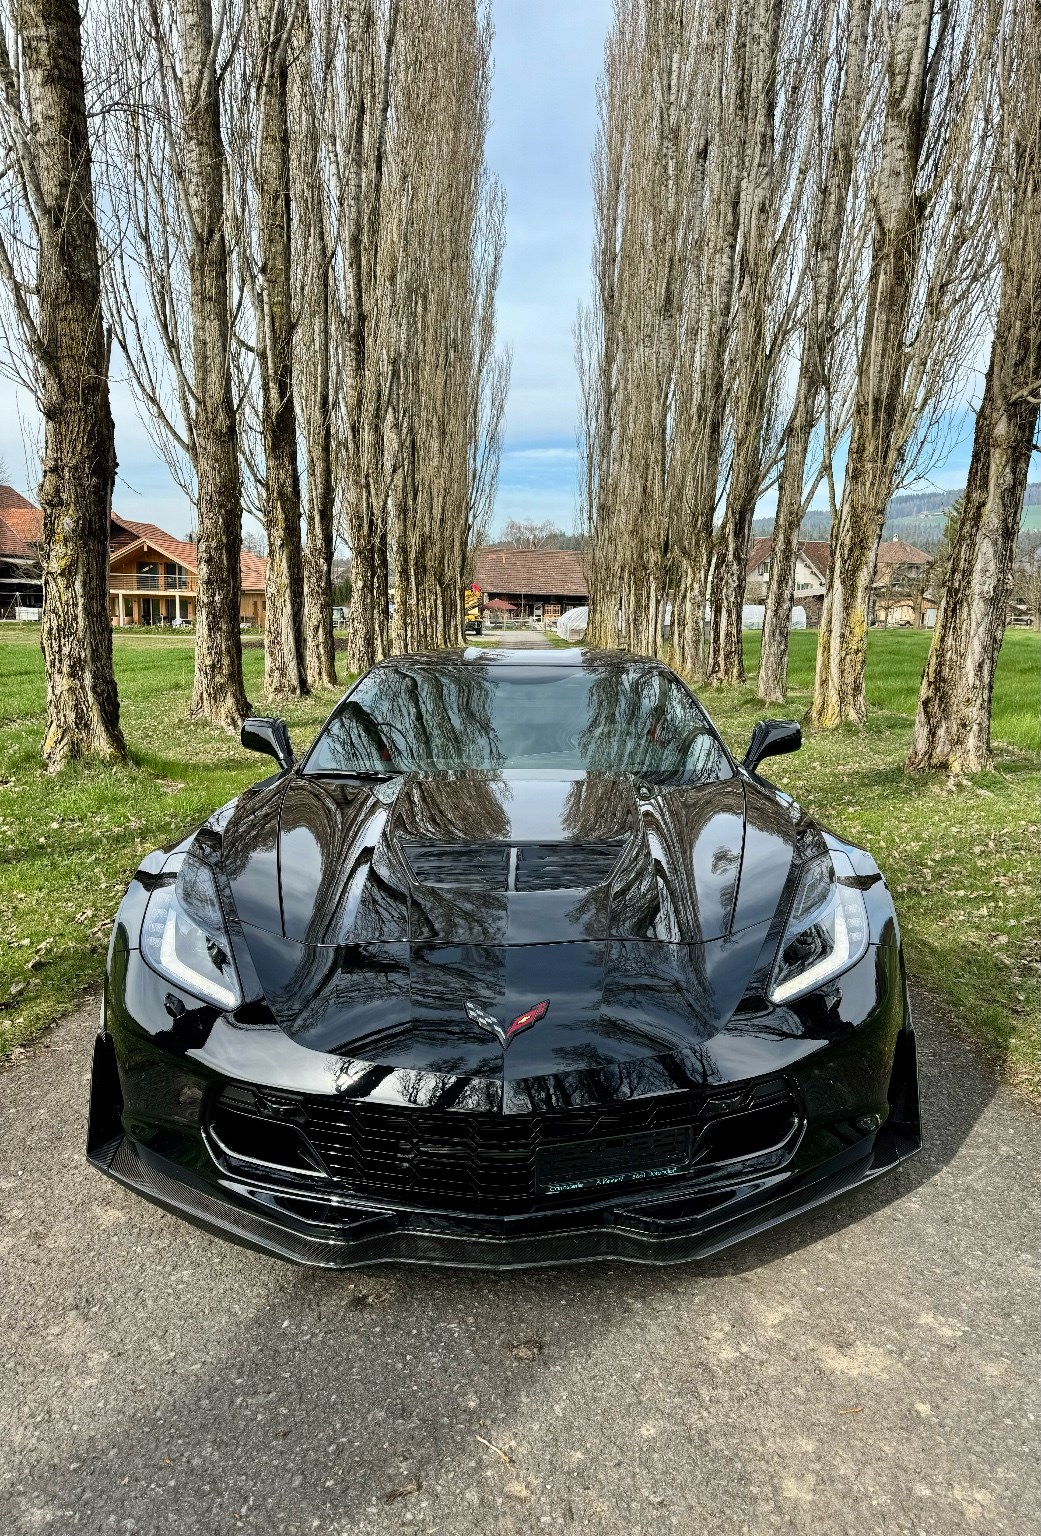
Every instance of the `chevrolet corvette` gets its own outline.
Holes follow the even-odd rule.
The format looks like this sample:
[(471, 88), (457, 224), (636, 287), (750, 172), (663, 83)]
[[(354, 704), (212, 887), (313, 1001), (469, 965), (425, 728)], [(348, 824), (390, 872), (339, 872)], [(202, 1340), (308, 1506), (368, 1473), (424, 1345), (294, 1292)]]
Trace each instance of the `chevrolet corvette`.
[(206, 1229), (288, 1260), (337, 1268), (395, 1260), (503, 1268), (608, 1259), (659, 1263), (697, 1258), (782, 1222), (887, 1172), (921, 1147), (916, 1058), (897, 915), (878, 865), (759, 773), (762, 761), (802, 745), (796, 722), (760, 721), (742, 761), (735, 761), (692, 691), (662, 663), (618, 652), (469, 649), (386, 660), (354, 683), (299, 762), (282, 720), (247, 719), (242, 743), (274, 758), (278, 768), (177, 844), (143, 859), (115, 917), (92, 1074), (87, 1156), (107, 1176)]

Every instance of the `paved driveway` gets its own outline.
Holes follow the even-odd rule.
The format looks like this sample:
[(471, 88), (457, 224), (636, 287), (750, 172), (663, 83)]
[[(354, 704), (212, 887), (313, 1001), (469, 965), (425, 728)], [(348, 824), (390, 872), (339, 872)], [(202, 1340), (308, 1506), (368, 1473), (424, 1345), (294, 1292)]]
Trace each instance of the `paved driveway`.
[(490, 625), (484, 629), (484, 638), (489, 642), (510, 649), (553, 649), (551, 642), (540, 630), (497, 630)]
[(697, 1267), (660, 1270), (614, 1266), (495, 1276), (403, 1268), (334, 1275), (294, 1269), (205, 1236), (107, 1182), (81, 1159), (93, 1007), (71, 1018), (0, 1074), (0, 1306), (4, 1323), (0, 1410), (0, 1530), (171, 1533), (437, 1532), (755, 1533), (1036, 1532), (1038, 1527), (1036, 1259), (1038, 1138), (1035, 1117), (1003, 1091), (994, 1093), (965, 1049), (921, 1022), (928, 1152), (889, 1180)]

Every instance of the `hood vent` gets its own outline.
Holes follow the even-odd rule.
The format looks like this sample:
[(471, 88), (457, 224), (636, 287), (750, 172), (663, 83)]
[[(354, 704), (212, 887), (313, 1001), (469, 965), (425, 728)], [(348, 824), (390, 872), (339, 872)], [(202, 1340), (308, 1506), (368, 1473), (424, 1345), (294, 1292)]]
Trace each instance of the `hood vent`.
[(608, 881), (624, 845), (624, 838), (604, 842), (531, 844), (403, 842), (402, 849), (415, 879), (421, 884), (441, 888), (504, 892), (514, 890), (519, 892), (576, 889), (591, 889)]
[(419, 883), (435, 887), (491, 891), (506, 891), (511, 853), (510, 845), (498, 843), (467, 843), (403, 842), (402, 850), (415, 878)]
[(604, 884), (609, 878), (619, 858), (623, 845), (623, 839), (594, 843), (523, 845), (517, 848), (515, 887), (516, 891), (536, 891), (579, 888), (588, 889)]

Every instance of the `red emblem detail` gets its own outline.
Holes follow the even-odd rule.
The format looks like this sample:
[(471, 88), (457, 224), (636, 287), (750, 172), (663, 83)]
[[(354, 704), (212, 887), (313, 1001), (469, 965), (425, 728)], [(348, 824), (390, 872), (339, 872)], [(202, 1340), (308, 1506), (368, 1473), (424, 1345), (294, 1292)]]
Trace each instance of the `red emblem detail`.
[(504, 1044), (509, 1043), (513, 1036), (525, 1030), (543, 1018), (549, 1007), (549, 1000), (543, 1000), (515, 1018), (506, 1030)]

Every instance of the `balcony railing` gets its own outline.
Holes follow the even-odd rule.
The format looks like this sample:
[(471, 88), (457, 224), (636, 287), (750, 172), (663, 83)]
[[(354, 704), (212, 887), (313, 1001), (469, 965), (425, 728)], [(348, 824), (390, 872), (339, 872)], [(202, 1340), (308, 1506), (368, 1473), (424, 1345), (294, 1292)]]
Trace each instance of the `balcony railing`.
[(197, 577), (191, 573), (176, 574), (119, 572), (109, 574), (109, 591), (130, 593), (181, 592), (195, 593), (197, 589)]

